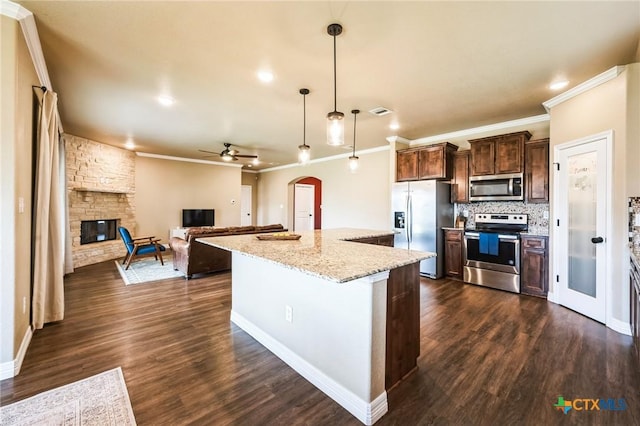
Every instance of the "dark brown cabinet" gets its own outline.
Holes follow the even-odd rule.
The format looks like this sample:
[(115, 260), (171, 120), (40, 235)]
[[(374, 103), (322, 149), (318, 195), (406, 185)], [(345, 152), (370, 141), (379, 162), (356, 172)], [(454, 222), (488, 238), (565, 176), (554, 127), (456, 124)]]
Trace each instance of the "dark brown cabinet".
[(469, 174), (470, 154), (469, 150), (455, 152), (453, 155), (453, 176), (451, 182), (451, 203), (469, 203)]
[(463, 229), (445, 229), (444, 232), (445, 248), (444, 259), (446, 276), (461, 280), (463, 276), (462, 251), (462, 243)]
[(471, 175), (475, 176), (501, 174), (522, 173), (524, 166), (524, 143), (531, 138), (531, 134), (527, 131), (470, 140), (471, 150)]
[[(387, 281), (386, 334), (385, 367), (385, 389), (389, 390), (402, 379), (416, 369), (418, 357), (420, 353), (420, 314), (419, 303), (420, 299), (419, 272), (419, 261), (415, 263), (391, 269)], [(353, 239), (349, 241), (393, 247), (394, 235), (384, 235), (386, 236)]]
[(525, 198), (528, 203), (547, 203), (549, 200), (549, 138), (525, 142)]
[(635, 263), (632, 258), (630, 268), (630, 299), (631, 303), (630, 310), (630, 323), (634, 345), (634, 349), (636, 357), (640, 362), (640, 264)]
[(548, 292), (548, 237), (544, 236), (537, 236), (523, 235), (521, 238), (521, 293), (524, 294), (542, 297), (546, 297)]
[(427, 146), (397, 151), (396, 165), (397, 181), (425, 180), (430, 179), (451, 179), (453, 174), (453, 160), (452, 155), (459, 148), (452, 144), (447, 142)]

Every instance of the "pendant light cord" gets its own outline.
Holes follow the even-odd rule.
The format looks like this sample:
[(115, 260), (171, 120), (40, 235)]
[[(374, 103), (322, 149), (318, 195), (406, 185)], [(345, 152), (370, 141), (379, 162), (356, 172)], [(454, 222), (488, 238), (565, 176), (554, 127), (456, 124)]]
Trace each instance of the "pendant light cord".
[(356, 138), (356, 129), (357, 113), (354, 113), (354, 134), (353, 151), (352, 156), (355, 157)]
[(306, 146), (306, 94), (303, 94), (303, 146)]
[(334, 112), (337, 111), (337, 79), (336, 64), (337, 60), (336, 51), (336, 35), (333, 35), (334, 52)]

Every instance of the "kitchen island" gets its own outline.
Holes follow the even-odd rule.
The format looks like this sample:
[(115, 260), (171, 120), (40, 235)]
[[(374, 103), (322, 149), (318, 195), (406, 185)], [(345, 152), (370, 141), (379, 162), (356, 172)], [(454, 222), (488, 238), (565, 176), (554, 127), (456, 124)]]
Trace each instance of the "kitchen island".
[(388, 411), (387, 390), (416, 368), (416, 360), (419, 354), (419, 262), (436, 254), (382, 246), (386, 238), (392, 238), (393, 232), (355, 229), (334, 229), (304, 232), (299, 240), (275, 241), (260, 241), (253, 235), (244, 235), (202, 238), (197, 241), (232, 251), (232, 300), (231, 321), (249, 334), (364, 423), (372, 424)]

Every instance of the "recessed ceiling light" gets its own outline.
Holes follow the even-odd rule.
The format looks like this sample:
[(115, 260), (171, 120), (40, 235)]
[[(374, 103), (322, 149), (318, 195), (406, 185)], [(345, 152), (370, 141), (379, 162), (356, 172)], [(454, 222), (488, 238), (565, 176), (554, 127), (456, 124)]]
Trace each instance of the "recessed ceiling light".
[(393, 130), (398, 130), (400, 127), (401, 126), (397, 123), (391, 123), (389, 126), (390, 129)]
[(265, 83), (270, 83), (274, 78), (274, 74), (269, 71), (259, 71), (257, 74), (260, 81), (264, 82)]
[(258, 159), (259, 158), (255, 158), (254, 160), (253, 158), (252, 164), (255, 165), (259, 165), (260, 163)]
[(569, 85), (569, 81), (565, 80), (561, 80), (553, 83), (548, 87), (552, 90), (559, 90), (564, 88)]
[(157, 101), (162, 105), (167, 107), (171, 106), (175, 103), (175, 99), (172, 97), (168, 95), (161, 95), (157, 97)]
[(128, 139), (125, 144), (125, 148), (131, 150), (135, 148), (135, 145), (133, 141), (134, 140)]

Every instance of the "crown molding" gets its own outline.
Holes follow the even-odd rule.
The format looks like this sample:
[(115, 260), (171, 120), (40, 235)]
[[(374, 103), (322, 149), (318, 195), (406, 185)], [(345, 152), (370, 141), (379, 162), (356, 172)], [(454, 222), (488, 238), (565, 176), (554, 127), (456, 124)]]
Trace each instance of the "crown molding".
[[(291, 168), (298, 167), (305, 167), (311, 164), (320, 163), (339, 159), (348, 158), (353, 154), (351, 153), (345, 153), (332, 156), (319, 158), (310, 160), (307, 165), (303, 166), (298, 163), (294, 163), (285, 165), (268, 168), (257, 171), (259, 173), (268, 172)], [(365, 155), (378, 152), (387, 151), (391, 148), (388, 145), (384, 146), (378, 147), (355, 152), (358, 155)]]
[(585, 92), (590, 90), (615, 78), (622, 73), (626, 66), (614, 66), (608, 70), (592, 78), (557, 96), (547, 101), (542, 104), (548, 112), (554, 107)]
[(6, 0), (0, 0), (0, 14), (17, 20), (21, 20), (30, 15), (32, 16), (32, 12), (31, 12), (22, 6), (16, 3)]
[(390, 143), (398, 143), (409, 144), (411, 141), (408, 139), (395, 135), (394, 136), (390, 136), (386, 138), (387, 142)]
[(142, 157), (153, 158), (172, 161), (176, 161), (196, 163), (211, 165), (239, 168), (244, 167), (240, 164), (234, 164), (223, 162), (218, 162), (207, 160), (194, 159), (188, 158), (171, 156), (155, 154), (150, 153), (136, 152), (135, 155)]
[(534, 116), (508, 121), (467, 129), (416, 139), (409, 142), (409, 146), (419, 145), (423, 145), (431, 143), (440, 142), (447, 139), (454, 139), (475, 136), (482, 133), (499, 132), (506, 131), (515, 127), (525, 126), (547, 121), (551, 121), (549, 114), (542, 114), (540, 115)]

